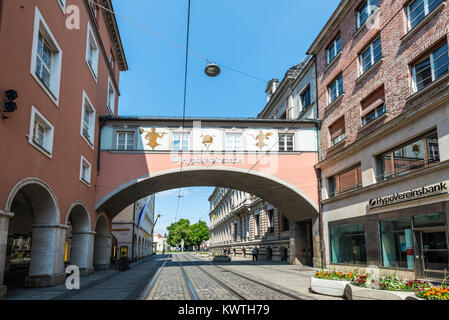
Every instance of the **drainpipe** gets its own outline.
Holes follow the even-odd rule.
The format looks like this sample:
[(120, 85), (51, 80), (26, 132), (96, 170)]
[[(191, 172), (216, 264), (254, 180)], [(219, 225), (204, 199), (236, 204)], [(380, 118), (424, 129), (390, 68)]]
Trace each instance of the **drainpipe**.
[(103, 128), (105, 124), (105, 120), (100, 117), (99, 120), (99, 131), (98, 144), (97, 161), (97, 176), (100, 172), (100, 160), (101, 144), (102, 128)]

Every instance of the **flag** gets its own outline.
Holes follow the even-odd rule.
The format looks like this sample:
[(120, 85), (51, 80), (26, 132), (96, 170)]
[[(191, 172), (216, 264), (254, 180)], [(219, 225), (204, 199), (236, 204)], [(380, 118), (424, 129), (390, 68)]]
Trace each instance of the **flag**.
[(146, 203), (141, 210), (140, 215), (139, 213), (138, 227), (140, 227), (143, 220), (143, 218), (145, 214), (146, 209), (150, 199), (150, 198), (149, 196)]

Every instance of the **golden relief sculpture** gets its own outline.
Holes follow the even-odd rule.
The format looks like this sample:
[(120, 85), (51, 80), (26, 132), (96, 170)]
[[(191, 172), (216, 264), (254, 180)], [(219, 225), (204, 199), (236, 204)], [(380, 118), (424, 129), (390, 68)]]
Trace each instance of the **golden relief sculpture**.
[(156, 131), (156, 128), (151, 128), (151, 131), (145, 131), (144, 129), (140, 129), (140, 133), (143, 134), (146, 132), (145, 139), (149, 140), (148, 141), (147, 145), (151, 147), (153, 150), (158, 146), (160, 145), (157, 140), (163, 138), (163, 136), (167, 134), (168, 133), (161, 133)]
[(266, 146), (268, 146), (269, 145), (265, 143), (265, 140), (269, 140), (269, 137), (273, 134), (269, 132), (265, 134), (264, 135), (263, 130), (259, 130), (259, 134), (256, 136), (249, 134), (249, 135), (253, 137), (257, 142), (255, 145), (261, 150)]
[(202, 139), (203, 137), (202, 143), (207, 149), (208, 152), (210, 147), (213, 144), (214, 140), (214, 136), (210, 135), (201, 135)]

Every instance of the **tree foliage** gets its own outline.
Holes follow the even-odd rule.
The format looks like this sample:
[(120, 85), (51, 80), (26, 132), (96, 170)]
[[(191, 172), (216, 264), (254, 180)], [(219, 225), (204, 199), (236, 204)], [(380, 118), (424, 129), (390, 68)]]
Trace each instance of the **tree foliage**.
[(207, 225), (204, 221), (200, 221), (196, 224), (190, 225), (190, 221), (186, 219), (181, 219), (167, 227), (168, 232), (167, 243), (171, 246), (175, 247), (176, 245), (180, 246), (182, 238), (184, 241), (184, 247), (193, 246), (198, 246), (204, 241), (209, 240), (209, 230)]

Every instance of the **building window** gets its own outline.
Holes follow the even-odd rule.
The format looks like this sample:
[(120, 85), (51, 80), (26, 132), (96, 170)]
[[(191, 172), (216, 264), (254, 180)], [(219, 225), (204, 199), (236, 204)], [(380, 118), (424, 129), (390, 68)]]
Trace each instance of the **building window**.
[(334, 176), (328, 179), (329, 197), (332, 197), (357, 190), (362, 187), (361, 166), (359, 165)]
[(108, 91), (107, 102), (107, 106), (112, 116), (114, 114), (115, 106), (115, 90), (113, 85), (110, 79), (108, 81)]
[(300, 96), (301, 106), (302, 104), (302, 110), (306, 109), (311, 103), (311, 94), (310, 85)]
[(242, 134), (240, 133), (226, 133), (226, 142), (225, 140), (226, 150), (229, 151), (242, 151), (243, 149), (242, 138)]
[(83, 97), (82, 114), (81, 135), (86, 139), (88, 143), (92, 146), (94, 145), (95, 127), (96, 117), (96, 113), (95, 109), (84, 91), (83, 92)]
[(364, 25), (366, 21), (375, 11), (378, 7), (378, 0), (366, 0), (361, 7), (357, 12), (357, 29), (359, 29)]
[(173, 133), (173, 139), (172, 150), (179, 151), (183, 150), (184, 151), (190, 150), (189, 149), (189, 140), (190, 134), (188, 133)]
[(279, 151), (282, 152), (289, 152), (294, 150), (294, 134), (290, 134), (284, 133), (286, 134), (279, 133)]
[(54, 128), (46, 118), (41, 114), (37, 110), (33, 105), (32, 109), (30, 125), (29, 142), (31, 144), (48, 156), (51, 156), (52, 152), (53, 144)]
[(444, 44), (435, 50), (428, 56), (416, 63), (412, 67), (413, 89), (415, 93), (416, 92), (422, 89), (441, 77), (448, 72), (449, 68), (448, 44), (444, 42)]
[(344, 92), (343, 89), (343, 82), (342, 75), (340, 75), (335, 81), (331, 83), (331, 84), (328, 88), (328, 90), (329, 104), (333, 102)]
[(91, 9), (91, 10), (96, 20), (97, 18), (98, 20), (98, 16), (99, 8), (97, 4), (97, 0), (91, 0), (89, 1)]
[(111, 48), (109, 61), (113, 74), (115, 70), (115, 67), (116, 61), (112, 50)]
[(365, 126), (372, 122), (381, 116), (386, 113), (385, 97), (384, 86), (376, 90), (361, 102), (362, 116), (362, 122), (364, 126)]
[(35, 16), (33, 42), (32, 58), (30, 71), (33, 76), (38, 82), (57, 106), (59, 102), (60, 79), (61, 73), (62, 51), (41, 15), (36, 6), (35, 12)]
[(366, 249), (364, 225), (362, 224), (346, 224), (348, 225), (330, 226), (331, 261), (333, 263), (353, 265), (366, 265)]
[(66, 0), (57, 0), (63, 11), (65, 13), (66, 4)]
[(417, 25), (431, 12), (439, 5), (442, 3), (442, 0), (415, 0), (406, 7), (408, 24), (408, 30), (412, 29)]
[(134, 141), (135, 133), (133, 132), (117, 132), (117, 150), (127, 151), (134, 150)]
[(370, 44), (366, 50), (361, 53), (359, 57), (360, 69), (360, 74), (363, 74), (368, 70), (378, 61), (382, 58), (381, 36), (377, 38), (377, 39)]
[(98, 75), (99, 50), (99, 48), (97, 42), (95, 38), (92, 30), (89, 23), (88, 22), (87, 35), (86, 60), (86, 61), (94, 77), (95, 81), (97, 81)]
[(271, 209), (269, 210), (268, 211), (268, 228), (267, 233), (274, 233), (274, 211), (275, 210)]
[(378, 181), (387, 180), (423, 168), (440, 161), (438, 141), (438, 136), (436, 131), (432, 131), (432, 132), (385, 153), (377, 157), (378, 167), (379, 172)]
[(91, 165), (82, 155), (81, 157), (80, 176), (80, 180), (89, 186), (90, 186), (91, 178)]
[(288, 231), (290, 230), (289, 225), (289, 221), (286, 217), (282, 215), (282, 227), (281, 231), (284, 232), (284, 231)]
[(336, 57), (341, 51), (341, 36), (338, 36), (332, 43), (328, 48), (326, 51), (327, 55), (327, 64), (330, 64)]
[(410, 218), (402, 218), (400, 219), (380, 221), (381, 243), (383, 267), (392, 268), (406, 268), (411, 270), (414, 269), (414, 255), (406, 253), (413, 251), (413, 239), (412, 235), (411, 222)]
[(346, 138), (345, 129), (345, 119), (346, 118), (342, 117), (331, 125), (330, 127), (329, 125), (330, 141), (330, 145), (331, 147), (342, 141)]
[(258, 210), (257, 210), (254, 215), (254, 220), (255, 236), (259, 236), (260, 234), (260, 215)]

